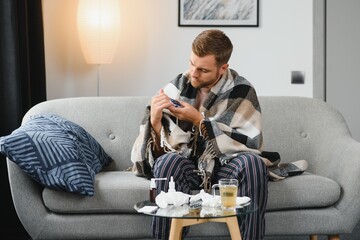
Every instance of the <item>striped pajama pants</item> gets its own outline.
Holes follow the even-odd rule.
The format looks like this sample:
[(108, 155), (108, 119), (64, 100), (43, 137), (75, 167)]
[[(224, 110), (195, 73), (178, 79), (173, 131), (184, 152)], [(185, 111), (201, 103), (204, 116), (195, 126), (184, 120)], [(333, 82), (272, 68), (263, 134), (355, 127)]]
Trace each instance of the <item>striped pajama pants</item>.
[[(219, 179), (226, 178), (233, 178), (238, 179), (239, 185), (239, 189), (238, 196), (247, 196), (258, 205), (258, 211), (238, 219), (239, 225), (243, 240), (259, 240), (264, 238), (265, 234), (265, 214), (268, 192), (267, 186), (268, 180), (268, 170), (264, 163), (258, 155), (251, 153), (238, 154), (239, 155), (231, 160), (228, 164), (221, 166), (214, 170), (212, 182), (218, 182)], [(177, 191), (179, 191), (190, 194), (190, 190), (199, 190), (199, 186), (202, 182), (201, 177), (194, 172), (196, 168), (194, 161), (187, 159), (176, 153), (167, 153), (158, 158), (155, 163), (153, 169), (153, 175), (157, 178), (165, 178), (169, 179), (173, 176)], [(170, 230), (171, 219), (160, 217), (153, 217), (151, 225), (154, 238), (159, 239), (168, 239)], [(157, 181), (157, 195), (162, 191), (168, 192), (168, 181)], [(186, 235), (189, 230), (189, 227), (184, 228), (183, 235)]]

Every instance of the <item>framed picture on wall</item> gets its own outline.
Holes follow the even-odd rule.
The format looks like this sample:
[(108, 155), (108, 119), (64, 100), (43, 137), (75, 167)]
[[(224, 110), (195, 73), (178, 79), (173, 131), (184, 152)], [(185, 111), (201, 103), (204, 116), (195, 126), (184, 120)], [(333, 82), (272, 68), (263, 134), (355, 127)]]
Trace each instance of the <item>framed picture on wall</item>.
[(259, 27), (259, 0), (179, 0), (178, 26), (185, 27), (197, 26), (208, 27), (214, 26), (223, 27)]

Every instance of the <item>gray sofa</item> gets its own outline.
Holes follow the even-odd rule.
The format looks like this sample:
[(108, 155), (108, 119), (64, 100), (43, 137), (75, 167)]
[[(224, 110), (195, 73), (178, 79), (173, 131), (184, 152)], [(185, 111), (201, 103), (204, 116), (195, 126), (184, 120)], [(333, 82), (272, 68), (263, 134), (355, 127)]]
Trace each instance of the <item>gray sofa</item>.
[[(102, 146), (115, 161), (96, 176), (95, 195), (91, 197), (43, 188), (29, 177), (15, 164), (8, 160), (9, 179), (13, 199), (17, 213), (23, 225), (33, 239), (142, 239), (151, 238), (150, 225), (151, 217), (137, 213), (133, 208), (135, 203), (149, 198), (149, 181), (125, 170), (131, 166), (130, 155), (132, 145), (138, 133), (144, 110), (149, 97), (80, 97), (46, 101), (35, 106), (24, 116), (24, 121), (28, 120), (30, 115), (42, 113), (53, 113), (64, 117), (84, 127)], [(320, 100), (302, 97), (260, 97), (263, 116), (263, 125), (265, 150), (279, 152), (283, 163), (304, 159), (308, 161), (309, 169), (301, 175), (289, 177), (277, 182), (269, 182), (269, 196), (266, 217), (266, 236), (289, 235), (309, 235), (312, 239), (316, 239), (316, 234), (329, 235), (329, 239), (337, 239), (339, 234), (350, 233), (357, 223), (360, 215), (359, 201), (360, 197), (360, 185), (358, 179), (360, 175), (360, 144), (351, 138), (347, 125), (339, 112)], [(226, 225), (218, 223), (207, 223), (194, 226), (190, 229), (189, 237), (202, 237), (211, 236), (215, 239), (229, 235)]]

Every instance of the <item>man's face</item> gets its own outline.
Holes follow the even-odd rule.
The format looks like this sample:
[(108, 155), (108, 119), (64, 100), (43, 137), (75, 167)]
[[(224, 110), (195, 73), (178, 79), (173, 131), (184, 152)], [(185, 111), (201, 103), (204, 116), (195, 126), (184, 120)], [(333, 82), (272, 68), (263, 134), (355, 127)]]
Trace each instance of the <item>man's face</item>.
[(190, 77), (191, 85), (195, 88), (199, 89), (200, 88), (205, 88), (209, 91), (218, 81), (223, 73), (227, 70), (228, 64), (225, 64), (219, 68), (216, 64), (215, 55), (209, 55), (202, 57), (197, 57), (192, 51), (190, 58)]

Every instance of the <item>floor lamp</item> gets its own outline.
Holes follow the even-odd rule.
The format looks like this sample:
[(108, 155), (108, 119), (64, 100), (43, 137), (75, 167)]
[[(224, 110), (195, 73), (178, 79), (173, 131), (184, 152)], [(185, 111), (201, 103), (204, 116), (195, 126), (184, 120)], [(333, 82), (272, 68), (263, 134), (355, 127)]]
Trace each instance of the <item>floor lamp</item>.
[(120, 17), (119, 0), (79, 0), (78, 4), (77, 19), (78, 34), (82, 51), (84, 55), (85, 59), (88, 64), (97, 64), (97, 96), (99, 96), (100, 72), (100, 65), (105, 64), (110, 64), (112, 61), (117, 47), (120, 28)]

